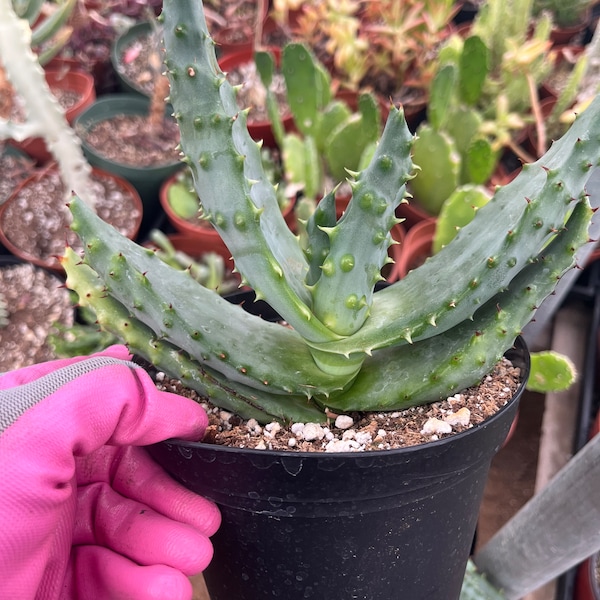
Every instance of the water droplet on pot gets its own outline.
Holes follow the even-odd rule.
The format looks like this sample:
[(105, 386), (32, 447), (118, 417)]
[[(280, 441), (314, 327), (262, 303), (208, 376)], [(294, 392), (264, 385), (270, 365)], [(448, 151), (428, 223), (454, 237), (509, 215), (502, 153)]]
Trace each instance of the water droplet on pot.
[(188, 460), (192, 458), (193, 456), (193, 450), (190, 448), (182, 446), (179, 446), (178, 448), (180, 455), (184, 458)]

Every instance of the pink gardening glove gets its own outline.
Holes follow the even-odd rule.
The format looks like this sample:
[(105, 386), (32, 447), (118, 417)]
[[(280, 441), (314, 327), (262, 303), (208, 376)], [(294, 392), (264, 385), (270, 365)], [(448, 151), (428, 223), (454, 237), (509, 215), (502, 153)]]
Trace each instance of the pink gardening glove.
[(192, 588), (187, 576), (203, 571), (213, 555), (209, 538), (217, 529), (221, 519), (214, 504), (180, 487), (139, 446), (175, 437), (199, 441), (208, 422), (203, 409), (191, 400), (156, 390), (147, 372), (130, 362), (126, 347), (116, 346), (92, 357), (48, 362), (0, 375), (0, 598), (19, 600), (64, 598), (109, 600), (192, 599)]

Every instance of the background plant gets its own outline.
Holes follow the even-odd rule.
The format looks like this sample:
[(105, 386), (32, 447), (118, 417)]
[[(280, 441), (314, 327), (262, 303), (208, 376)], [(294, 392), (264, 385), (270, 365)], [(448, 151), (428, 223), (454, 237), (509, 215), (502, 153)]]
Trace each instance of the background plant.
[(387, 98), (392, 97), (396, 101), (401, 89), (416, 87), (427, 90), (432, 74), (430, 64), (457, 9), (456, 3), (451, 0), (413, 0), (398, 2), (391, 0), (346, 0), (339, 2), (332, 0), (321, 0), (317, 2), (304, 4), (294, 33), (298, 39), (306, 42), (344, 85), (352, 89), (371, 89)]
[(486, 81), (479, 106), (484, 111), (498, 111), (497, 105), (499, 101), (506, 102), (507, 112), (514, 112), (520, 115), (530, 115), (532, 97), (553, 68), (554, 55), (551, 51), (550, 33), (552, 28), (552, 20), (546, 12), (535, 19), (533, 12), (533, 0), (487, 0), (478, 12), (473, 23), (471, 33), (480, 37), (490, 51), (490, 74)]
[(413, 175), (411, 152), (413, 137), (400, 110), (392, 109), (371, 163), (352, 181), (353, 197), (339, 222), (328, 206), (320, 206), (307, 225), (310, 245), (305, 251), (283, 220), (273, 188), (262, 170), (259, 148), (246, 131), (246, 114), (238, 109), (233, 89), (219, 70), (200, 4), (194, 1), (166, 0), (164, 5), (166, 62), (171, 84), (171, 100), (181, 131), (181, 144), (205, 210), (229, 248), (243, 278), (290, 326), (264, 321), (197, 284), (188, 275), (165, 266), (158, 257), (116, 233), (75, 198), (70, 204), (74, 229), (84, 242), (85, 259), (68, 250), (63, 260), (68, 286), (76, 289), (81, 302), (92, 304), (101, 325), (116, 333), (151, 362), (220, 405), (248, 418), (325, 421), (325, 410), (390, 410), (433, 401), (474, 383), (497, 362), (573, 260), (576, 249), (587, 243), (591, 211), (583, 185), (600, 158), (600, 98), (593, 102), (561, 140), (536, 164), (525, 166), (514, 182), (499, 190), (460, 233), (435, 256), (400, 281), (374, 294), (374, 288), (386, 259), (397, 207), (405, 198), (405, 184)]
[(256, 64), (267, 92), (267, 105), (276, 140), (282, 153), (283, 175), (286, 182), (299, 189), (306, 198), (313, 200), (324, 193), (327, 179), (331, 188), (346, 178), (348, 170), (356, 171), (361, 168), (381, 133), (381, 114), (376, 99), (370, 94), (359, 95), (355, 112), (343, 99), (335, 99), (331, 77), (325, 68), (305, 44), (291, 43), (283, 48), (281, 62), (281, 71), (284, 77), (287, 103), (294, 119), (295, 131), (285, 133), (281, 120), (279, 108), (271, 87), (275, 66), (274, 57), (268, 52), (256, 52)]
[(534, 14), (538, 15), (544, 11), (549, 12), (552, 17), (553, 23), (558, 27), (570, 27), (582, 23), (586, 14), (595, 2), (591, 0), (534, 0), (533, 8)]
[(94, 200), (89, 192), (91, 168), (83, 155), (80, 142), (68, 123), (62, 108), (50, 90), (37, 57), (32, 50), (32, 31), (26, 18), (19, 18), (13, 8), (11, 0), (0, 0), (0, 11), (4, 17), (0, 20), (0, 61), (12, 86), (23, 102), (26, 120), (22, 123), (17, 123), (8, 119), (0, 119), (0, 139), (13, 139), (20, 141), (30, 137), (42, 136), (58, 164), (65, 190), (74, 190), (92, 206)]

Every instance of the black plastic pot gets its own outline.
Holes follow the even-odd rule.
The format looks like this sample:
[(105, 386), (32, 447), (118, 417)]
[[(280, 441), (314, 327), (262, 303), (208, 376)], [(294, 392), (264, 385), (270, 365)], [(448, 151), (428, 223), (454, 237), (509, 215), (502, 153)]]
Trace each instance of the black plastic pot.
[[(204, 574), (211, 600), (303, 599), (422, 600), (458, 598), (471, 545), (490, 463), (509, 431), (525, 384), (497, 415), (465, 432), (437, 441), (405, 449), (357, 453), (302, 453), (236, 449), (207, 444), (170, 441), (149, 448), (153, 457), (173, 476), (191, 490), (218, 503), (224, 521), (213, 539), (215, 557)], [(508, 356), (528, 374), (529, 354), (521, 338)]]

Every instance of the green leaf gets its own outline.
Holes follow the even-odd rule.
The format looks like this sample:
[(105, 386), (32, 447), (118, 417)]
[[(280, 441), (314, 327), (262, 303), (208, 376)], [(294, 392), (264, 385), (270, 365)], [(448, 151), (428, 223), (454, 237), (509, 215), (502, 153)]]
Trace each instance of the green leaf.
[(498, 155), (488, 140), (483, 138), (477, 138), (472, 142), (463, 158), (463, 175), (465, 182), (470, 182), (476, 184), (483, 185), (489, 180), (497, 165), (498, 161)]
[(439, 130), (443, 128), (446, 122), (451, 104), (451, 99), (454, 93), (454, 89), (457, 75), (455, 66), (451, 64), (447, 64), (439, 70), (434, 79), (431, 86), (428, 107), (428, 121), (435, 130)]
[(577, 377), (577, 372), (574, 364), (568, 357), (554, 351), (531, 352), (531, 365), (530, 376), (526, 386), (529, 391), (544, 393), (562, 391), (568, 389), (575, 381)]
[(465, 40), (463, 50), (460, 58), (459, 69), (459, 93), (462, 100), (469, 105), (474, 106), (480, 98), (489, 70), (489, 52), (487, 47), (481, 38), (477, 36), (471, 36)]
[(437, 220), (435, 233), (433, 243), (433, 252), (437, 253), (455, 237), (459, 229), (468, 224), (474, 217), (478, 209), (486, 204), (491, 199), (491, 194), (483, 187), (471, 185), (467, 185), (456, 189), (444, 203)]

